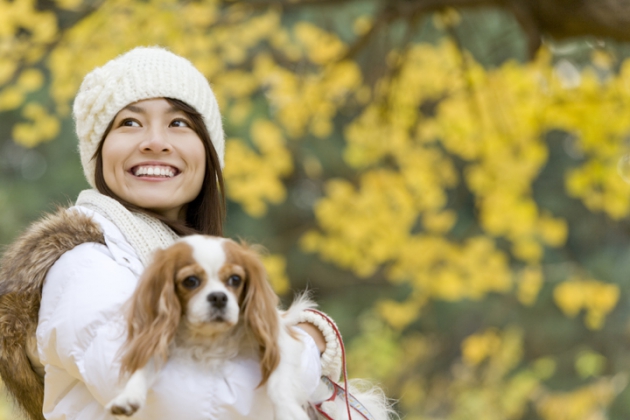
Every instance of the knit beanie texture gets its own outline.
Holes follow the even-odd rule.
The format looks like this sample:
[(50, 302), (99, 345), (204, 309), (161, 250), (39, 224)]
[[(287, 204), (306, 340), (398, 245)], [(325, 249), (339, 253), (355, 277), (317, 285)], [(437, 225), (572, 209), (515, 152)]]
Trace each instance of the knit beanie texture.
[(119, 111), (130, 104), (144, 99), (165, 98), (178, 99), (188, 104), (201, 114), (222, 167), (224, 163), (224, 135), (221, 118), (217, 101), (206, 78), (186, 59), (159, 47), (138, 47), (110, 61), (86, 75), (73, 104), (73, 112), (79, 144), (79, 151), (84, 173), (90, 185), (95, 188), (95, 174), (96, 160), (92, 158), (107, 127)]

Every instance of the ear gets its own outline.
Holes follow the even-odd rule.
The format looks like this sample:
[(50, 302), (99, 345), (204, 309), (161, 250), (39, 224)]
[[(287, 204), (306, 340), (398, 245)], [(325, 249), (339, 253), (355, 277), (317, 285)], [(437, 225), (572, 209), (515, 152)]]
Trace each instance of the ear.
[(243, 263), (245, 267), (247, 279), (245, 285), (243, 304), (244, 318), (246, 326), (251, 330), (259, 346), (261, 363), (262, 379), (259, 386), (264, 385), (273, 371), (277, 366), (280, 360), (280, 353), (278, 343), (278, 334), (280, 326), (277, 308), (279, 300), (268, 281), (266, 272), (258, 254), (254, 250), (243, 248)]
[(181, 316), (181, 305), (175, 291), (175, 278), (178, 267), (178, 253), (173, 251), (175, 246), (165, 250), (158, 250), (154, 255), (153, 261), (145, 270), (140, 278), (138, 286), (131, 298), (128, 315), (128, 336), (123, 351), (121, 374), (132, 373), (145, 366), (152, 357), (157, 356), (156, 362), (165, 361), (168, 355), (168, 347), (174, 336)]

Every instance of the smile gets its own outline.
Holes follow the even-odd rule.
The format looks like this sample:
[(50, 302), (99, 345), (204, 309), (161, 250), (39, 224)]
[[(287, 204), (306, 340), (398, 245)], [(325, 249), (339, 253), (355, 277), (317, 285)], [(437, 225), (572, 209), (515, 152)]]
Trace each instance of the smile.
[(135, 176), (140, 177), (156, 177), (171, 178), (175, 176), (179, 173), (178, 169), (170, 166), (154, 165), (140, 165), (132, 168), (130, 172)]

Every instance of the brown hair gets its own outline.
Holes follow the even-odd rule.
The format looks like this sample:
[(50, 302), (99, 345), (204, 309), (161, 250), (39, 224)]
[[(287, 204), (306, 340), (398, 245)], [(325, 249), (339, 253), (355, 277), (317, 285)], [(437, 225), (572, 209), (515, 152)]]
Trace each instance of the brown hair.
[(163, 222), (179, 235), (183, 236), (198, 233), (210, 235), (222, 236), (222, 228), (225, 216), (225, 204), (224, 183), (218, 155), (211, 141), (210, 136), (201, 115), (191, 106), (180, 100), (169, 98), (164, 98), (175, 108), (187, 114), (192, 128), (202, 141), (206, 156), (206, 169), (201, 190), (197, 197), (187, 204), (185, 221), (172, 220), (148, 210), (132, 204), (118, 197), (106, 184), (103, 173), (102, 150), (105, 139), (112, 128), (114, 120), (112, 120), (104, 133), (97, 149), (92, 159), (96, 159), (95, 180), (95, 186), (100, 193), (115, 199), (130, 211), (144, 213), (156, 218)]

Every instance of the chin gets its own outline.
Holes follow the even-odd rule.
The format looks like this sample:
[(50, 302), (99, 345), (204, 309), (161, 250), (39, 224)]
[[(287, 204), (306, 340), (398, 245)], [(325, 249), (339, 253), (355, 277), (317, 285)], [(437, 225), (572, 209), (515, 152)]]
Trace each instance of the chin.
[[(128, 202), (138, 207), (173, 220), (179, 219), (178, 218), (180, 211), (186, 203), (193, 200), (183, 199), (177, 199), (176, 192), (166, 191), (157, 193), (154, 192), (148, 193), (139, 193), (134, 195), (132, 199), (127, 199), (124, 197), (120, 197)], [(165, 197), (170, 197), (167, 203), (164, 199)]]

